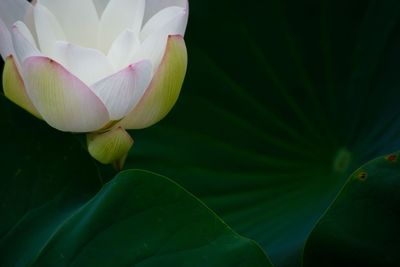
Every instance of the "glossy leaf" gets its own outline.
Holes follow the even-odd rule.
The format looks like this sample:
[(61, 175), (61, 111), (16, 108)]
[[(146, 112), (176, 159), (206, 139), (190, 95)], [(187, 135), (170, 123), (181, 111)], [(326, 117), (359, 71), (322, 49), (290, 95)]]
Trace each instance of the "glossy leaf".
[(127, 171), (120, 174), (110, 182), (91, 200), (79, 209), (60, 226), (38, 254), (32, 266), (110, 266), (208, 266), (212, 267), (227, 266), (271, 266), (262, 250), (253, 242), (237, 235), (213, 213), (196, 199), (176, 184), (163, 177), (143, 171)]
[(351, 176), (335, 201), (313, 230), (305, 248), (304, 266), (391, 266), (398, 266), (400, 259), (399, 251), (400, 247), (400, 170), (399, 153), (394, 153), (374, 160), (363, 166)]

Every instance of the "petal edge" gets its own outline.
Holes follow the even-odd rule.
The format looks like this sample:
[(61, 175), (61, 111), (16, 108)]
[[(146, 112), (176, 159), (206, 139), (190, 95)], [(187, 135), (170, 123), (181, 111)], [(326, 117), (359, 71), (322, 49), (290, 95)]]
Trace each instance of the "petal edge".
[(102, 101), (106, 106), (110, 114), (110, 119), (116, 121), (121, 119), (137, 105), (151, 82), (152, 68), (150, 61), (140, 61), (140, 62), (130, 65), (126, 68), (98, 82), (91, 87), (93, 91)]
[(42, 120), (42, 117), (34, 106), (27, 93), (25, 87), (23, 80), (17, 68), (17, 66), (13, 56), (9, 56), (6, 60), (4, 67), (3, 74), (3, 88), (5, 96), (10, 100), (30, 113), (36, 117)]
[(140, 129), (148, 127), (156, 123), (166, 116), (175, 104), (179, 96), (186, 72), (187, 66), (187, 53), (185, 43), (182, 36), (178, 35), (169, 36), (167, 46), (161, 64), (156, 72), (150, 85), (145, 94), (139, 103), (120, 123), (125, 129)]

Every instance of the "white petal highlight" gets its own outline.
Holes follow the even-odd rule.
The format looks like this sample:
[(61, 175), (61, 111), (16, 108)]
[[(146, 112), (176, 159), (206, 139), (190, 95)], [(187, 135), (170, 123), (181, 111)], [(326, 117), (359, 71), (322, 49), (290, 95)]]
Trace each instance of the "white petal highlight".
[(134, 108), (143, 96), (151, 81), (152, 67), (150, 61), (143, 61), (127, 67), (127, 68), (93, 85), (92, 89), (106, 106), (110, 114), (111, 120), (119, 120)]
[(58, 130), (72, 132), (89, 132), (97, 130), (103, 127), (109, 120), (109, 115), (107, 109), (98, 97), (83, 83), (55, 61), (45, 57), (30, 57), (25, 62), (23, 66), (25, 73), (26, 90), (34, 105), (47, 123)]
[(113, 43), (107, 56), (112, 65), (113, 65), (114, 69), (119, 70), (126, 67), (133, 61), (129, 61), (138, 49), (140, 45), (139, 39), (137, 34), (130, 30), (126, 30), (121, 33)]
[(110, 63), (105, 55), (95, 49), (81, 47), (76, 45), (64, 42), (56, 42), (53, 55), (54, 59), (66, 68), (67, 70), (80, 79), (87, 85), (91, 85), (100, 80), (112, 74), (114, 71)]
[(74, 44), (86, 47), (97, 47), (97, 41), (99, 22), (99, 18), (94, 3), (90, 0), (38, 0), (38, 3), (41, 4), (49, 9), (57, 19), (63, 30), (68, 41)]
[(52, 55), (54, 52), (54, 46), (56, 41), (65, 41), (65, 35), (60, 25), (57, 20), (54, 16), (47, 8), (40, 4), (36, 4), (34, 8), (34, 17), (37, 35), (40, 48), (43, 53), (47, 55)]
[(145, 8), (145, 0), (110, 0), (102, 15), (100, 25), (100, 44), (103, 51), (107, 52), (110, 47), (112, 43), (117, 37), (122, 32), (128, 29), (132, 31), (136, 34), (138, 34), (142, 26), (142, 22), (144, 14)]
[(178, 99), (185, 75), (187, 66), (187, 54), (184, 39), (180, 36), (170, 36), (168, 39), (168, 44), (161, 64), (157, 70), (149, 87), (139, 103), (119, 124), (126, 129), (140, 129), (148, 127), (156, 123), (166, 116)]

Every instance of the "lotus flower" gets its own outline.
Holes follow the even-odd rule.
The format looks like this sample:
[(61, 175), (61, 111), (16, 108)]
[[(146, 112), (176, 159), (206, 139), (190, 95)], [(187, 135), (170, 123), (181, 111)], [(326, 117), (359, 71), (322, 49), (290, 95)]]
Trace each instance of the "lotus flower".
[(186, 71), (187, 59), (185, 44), (183, 39), (188, 17), (188, 0), (38, 0), (33, 3), (23, 0), (0, 0), (0, 54), (6, 62), (3, 73), (3, 86), (5, 95), (12, 101), (58, 130), (70, 132), (79, 132), (88, 133), (88, 148), (93, 157), (104, 163), (121, 162), (134, 141), (124, 129), (141, 129), (152, 125), (162, 119), (171, 109), (178, 98)]

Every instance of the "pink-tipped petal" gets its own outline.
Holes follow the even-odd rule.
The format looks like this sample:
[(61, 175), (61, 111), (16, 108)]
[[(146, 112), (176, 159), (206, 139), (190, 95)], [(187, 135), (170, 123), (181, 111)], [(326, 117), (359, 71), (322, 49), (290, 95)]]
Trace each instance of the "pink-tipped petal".
[(161, 63), (149, 87), (137, 106), (120, 122), (120, 125), (127, 129), (139, 129), (148, 127), (156, 123), (166, 116), (178, 99), (186, 72), (187, 64), (187, 53), (184, 40), (183, 40), (182, 36), (169, 36), (167, 47)]
[(93, 85), (92, 89), (106, 106), (110, 114), (111, 120), (119, 120), (135, 107), (144, 94), (150, 83), (152, 72), (152, 64), (148, 61), (142, 61), (129, 66), (123, 70)]
[(109, 115), (107, 109), (98, 97), (81, 81), (56, 62), (47, 57), (31, 57), (26, 60), (23, 66), (27, 92), (34, 105), (47, 123), (58, 130), (72, 132), (91, 132), (102, 128), (109, 120)]
[(41, 120), (41, 116), (36, 109), (29, 98), (27, 94), (23, 80), (17, 68), (17, 66), (13, 56), (9, 56), (6, 60), (4, 67), (2, 80), (3, 82), (3, 88), (5, 96), (13, 102), (29, 112)]

